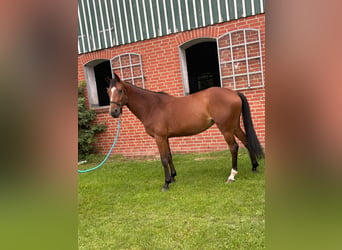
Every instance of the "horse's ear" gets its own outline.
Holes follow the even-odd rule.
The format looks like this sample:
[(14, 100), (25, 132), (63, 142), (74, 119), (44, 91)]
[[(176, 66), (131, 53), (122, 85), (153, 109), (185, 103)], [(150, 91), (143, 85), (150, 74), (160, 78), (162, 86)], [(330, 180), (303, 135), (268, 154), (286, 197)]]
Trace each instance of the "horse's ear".
[(113, 79), (109, 78), (111, 77), (105, 76), (105, 81), (107, 82), (107, 86), (110, 86), (111, 80)]
[(117, 74), (115, 73), (114, 72), (114, 77), (117, 82), (120, 82), (121, 80)]

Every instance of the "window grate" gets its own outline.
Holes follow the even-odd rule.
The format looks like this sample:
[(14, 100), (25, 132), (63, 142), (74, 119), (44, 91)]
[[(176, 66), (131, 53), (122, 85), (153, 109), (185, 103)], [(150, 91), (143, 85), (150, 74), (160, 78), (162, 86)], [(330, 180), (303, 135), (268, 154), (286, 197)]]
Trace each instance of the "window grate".
[(264, 87), (264, 79), (262, 55), (260, 33), (260, 31), (256, 29), (239, 29), (225, 34), (217, 39), (220, 71), (221, 81), (221, 86), (231, 88), (235, 90), (240, 90)]
[(112, 74), (114, 78), (114, 72), (119, 74), (121, 79), (125, 81), (127, 81), (134, 85), (139, 87), (144, 88), (144, 77), (143, 73), (141, 56), (140, 54), (130, 53), (124, 53), (126, 54), (121, 54), (112, 58), (111, 60), (111, 64)]

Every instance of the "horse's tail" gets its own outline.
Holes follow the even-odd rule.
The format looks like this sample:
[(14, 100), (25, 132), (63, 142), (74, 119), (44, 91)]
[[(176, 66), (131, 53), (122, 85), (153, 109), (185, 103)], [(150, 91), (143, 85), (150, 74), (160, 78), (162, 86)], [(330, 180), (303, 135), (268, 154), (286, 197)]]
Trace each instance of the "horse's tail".
[(264, 158), (264, 153), (260, 143), (257, 137), (253, 124), (251, 116), (250, 108), (247, 99), (242, 93), (238, 92), (238, 94), (240, 97), (242, 101), (242, 112), (243, 122), (247, 138), (247, 148), (249, 149), (250, 153), (250, 154), (254, 154), (257, 158)]

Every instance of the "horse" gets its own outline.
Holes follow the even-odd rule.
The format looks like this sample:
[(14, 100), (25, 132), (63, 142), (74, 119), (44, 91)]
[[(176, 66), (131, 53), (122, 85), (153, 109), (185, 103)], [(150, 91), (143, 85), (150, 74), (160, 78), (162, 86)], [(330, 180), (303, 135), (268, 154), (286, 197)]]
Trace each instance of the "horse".
[[(264, 157), (264, 153), (256, 134), (252, 121), (249, 104), (246, 97), (241, 93), (226, 88), (214, 87), (209, 88), (184, 97), (175, 97), (162, 92), (155, 92), (145, 89), (140, 88), (122, 80), (115, 73), (113, 80), (107, 76), (106, 80), (109, 85), (107, 91), (110, 100), (109, 111), (109, 115), (117, 119), (122, 113), (122, 108), (126, 105), (131, 112), (142, 122), (148, 135), (154, 138), (158, 148), (162, 165), (165, 173), (165, 182), (162, 188), (162, 192), (168, 190), (170, 183), (175, 182), (176, 172), (173, 162), (169, 142), (170, 137), (189, 136), (201, 133), (216, 124), (223, 136), (228, 146), (232, 156), (232, 167), (226, 183), (230, 183), (234, 181), (237, 173), (237, 159), (239, 146), (235, 139), (236, 136), (244, 145), (247, 148), (252, 165), (252, 171), (256, 173), (258, 165), (258, 160)], [(240, 126), (240, 115), (242, 115), (245, 133)]]

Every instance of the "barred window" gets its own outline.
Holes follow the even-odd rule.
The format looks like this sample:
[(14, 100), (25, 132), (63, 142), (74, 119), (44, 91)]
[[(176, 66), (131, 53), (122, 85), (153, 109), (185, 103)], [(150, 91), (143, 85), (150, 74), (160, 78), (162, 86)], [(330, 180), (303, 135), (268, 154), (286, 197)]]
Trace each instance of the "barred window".
[(256, 29), (240, 29), (225, 34), (217, 39), (218, 43), (219, 60), (221, 81), (221, 86), (238, 90), (264, 87), (264, 80), (262, 56), (260, 33), (260, 31)]
[(144, 78), (142, 66), (141, 56), (140, 54), (130, 53), (125, 53), (127, 54), (122, 54), (115, 57), (111, 59), (111, 65), (113, 74), (114, 76), (114, 72), (118, 74), (122, 80), (129, 82), (134, 85), (139, 87), (144, 88)]

